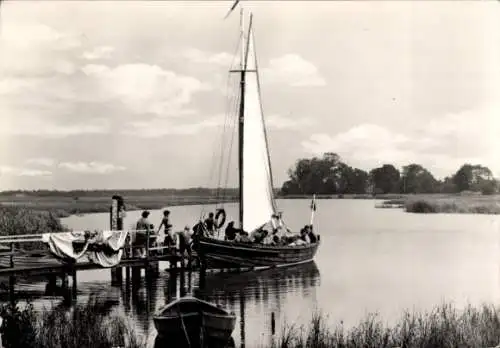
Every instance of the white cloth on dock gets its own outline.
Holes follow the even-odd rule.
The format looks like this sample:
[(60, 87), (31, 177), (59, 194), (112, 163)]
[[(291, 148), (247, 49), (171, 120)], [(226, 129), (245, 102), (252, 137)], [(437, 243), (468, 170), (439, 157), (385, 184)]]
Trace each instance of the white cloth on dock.
[[(88, 260), (104, 267), (113, 267), (120, 263), (123, 253), (123, 249), (128, 235), (128, 231), (100, 231), (91, 234), (83, 232), (47, 233), (42, 235), (43, 242), (47, 243), (53, 255), (57, 258), (63, 261), (69, 261), (73, 262), (79, 259), (87, 253)], [(76, 244), (80, 244), (80, 250), (75, 250)], [(89, 250), (90, 245), (94, 246), (93, 250)]]
[[(85, 232), (62, 232), (60, 233), (47, 233), (42, 235), (42, 240), (49, 245), (51, 252), (58, 258), (62, 260), (76, 260), (82, 257), (87, 251), (90, 240), (85, 238)], [(82, 249), (75, 252), (74, 243), (82, 243)]]
[(90, 261), (100, 265), (103, 267), (113, 267), (119, 264), (121, 260), (128, 233), (127, 231), (101, 231), (93, 241), (93, 243), (103, 247), (101, 251), (89, 251), (87, 255)]

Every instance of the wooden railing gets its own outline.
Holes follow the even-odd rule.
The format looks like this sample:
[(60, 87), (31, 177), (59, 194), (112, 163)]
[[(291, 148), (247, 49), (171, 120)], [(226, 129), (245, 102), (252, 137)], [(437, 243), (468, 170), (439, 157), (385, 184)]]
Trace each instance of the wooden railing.
[[(22, 244), (32, 243), (36, 242), (43, 243), (42, 233), (38, 234), (14, 235), (4, 236), (0, 236), (0, 264), (4, 267), (14, 268), (14, 257), (20, 258), (24, 256), (25, 260), (32, 258), (31, 256), (52, 255), (48, 246), (41, 249), (36, 249), (30, 250), (22, 248)], [(128, 232), (127, 238), (123, 249), (125, 253), (122, 260), (143, 258), (147, 260), (158, 255), (150, 255), (154, 252), (166, 250), (171, 250), (171, 246), (159, 245), (151, 245), (153, 235), (151, 230), (115, 230), (112, 232)], [(139, 235), (145, 235), (145, 242), (140, 244), (132, 243), (132, 234)], [(139, 249), (145, 250), (145, 254), (141, 257), (137, 257), (134, 252)], [(52, 232), (58, 234), (71, 232), (76, 233), (84, 233), (87, 231), (68, 231), (64, 232)], [(163, 256), (175, 256), (170, 253)], [(159, 237), (155, 232), (154, 237)], [(8, 261), (3, 257), (9, 257)], [(6, 261), (1, 262), (2, 259)]]

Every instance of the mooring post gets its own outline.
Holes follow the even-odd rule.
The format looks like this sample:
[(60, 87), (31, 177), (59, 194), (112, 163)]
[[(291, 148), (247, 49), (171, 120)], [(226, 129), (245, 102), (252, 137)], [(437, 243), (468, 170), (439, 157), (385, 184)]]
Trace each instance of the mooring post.
[(71, 291), (72, 295), (72, 300), (76, 301), (77, 299), (77, 273), (75, 265), (73, 265), (72, 268), (71, 272), (72, 274), (72, 287)]
[[(9, 298), (11, 303), (14, 304), (15, 300), (15, 277), (13, 274), (9, 276)], [(11, 242), (9, 245), (10, 253), (10, 268), (14, 270), (14, 243)]]
[(275, 314), (273, 311), (271, 314), (271, 333), (274, 337), (275, 333)]
[[(110, 209), (110, 230), (116, 231), (119, 230), (119, 231), (123, 230), (124, 206), (124, 201), (122, 197), (118, 195), (114, 195), (112, 198), (112, 203)], [(122, 275), (122, 271), (121, 267), (114, 267), (110, 269), (111, 277), (111, 282), (112, 286), (117, 285), (121, 285), (123, 277)]]

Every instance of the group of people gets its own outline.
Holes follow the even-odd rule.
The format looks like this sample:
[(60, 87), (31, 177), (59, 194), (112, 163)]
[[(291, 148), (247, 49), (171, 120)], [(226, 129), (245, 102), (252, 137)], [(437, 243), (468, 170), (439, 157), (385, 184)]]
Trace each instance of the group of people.
[[(187, 253), (190, 258), (192, 253), (191, 243), (192, 245), (192, 240), (189, 226), (186, 226), (182, 232), (173, 232), (171, 223), (170, 222), (170, 210), (164, 210), (162, 219), (158, 228), (155, 233), (154, 226), (148, 219), (150, 212), (148, 211), (143, 211), (140, 218), (136, 224), (136, 230), (149, 231), (150, 241), (152, 246), (155, 247), (163, 246), (168, 248), (170, 252), (175, 252), (177, 251), (183, 254)], [(146, 234), (142, 233), (136, 233), (131, 243), (136, 246), (136, 251), (139, 257), (144, 256), (144, 248), (140, 248), (146, 244)], [(160, 233), (163, 226), (163, 235)]]
[(229, 222), (225, 230), (225, 240), (230, 241), (261, 244), (268, 245), (279, 245), (283, 246), (288, 245), (301, 245), (313, 243), (317, 242), (317, 236), (314, 234), (312, 225), (307, 225), (302, 228), (299, 235), (292, 235), (292, 233), (289, 229), (284, 227), (281, 220), (281, 216), (273, 216), (271, 226), (272, 232), (265, 228), (264, 226), (250, 233), (234, 227), (234, 221)]
[[(136, 225), (136, 229), (149, 231), (151, 246), (164, 246), (173, 254), (178, 252), (182, 255), (186, 254), (191, 260), (193, 242), (196, 237), (201, 235), (209, 237), (214, 237), (217, 230), (217, 224), (214, 217), (214, 213), (210, 212), (207, 218), (194, 226), (192, 230), (187, 225), (182, 232), (173, 233), (170, 221), (170, 211), (165, 209), (160, 225), (155, 233), (154, 225), (149, 222), (149, 211), (144, 211), (141, 216)], [(283, 225), (280, 215), (273, 215), (271, 219), (271, 232), (267, 229), (264, 226), (250, 233), (235, 227), (235, 221), (229, 222), (224, 231), (224, 240), (237, 242), (288, 246), (301, 245), (317, 242), (318, 237), (314, 234), (312, 225), (305, 225), (301, 230), (299, 234), (292, 234), (290, 230)], [(144, 248), (139, 247), (146, 245), (146, 234), (136, 234), (133, 244), (137, 246), (138, 251), (140, 255), (144, 255)], [(163, 237), (160, 232), (163, 226)]]

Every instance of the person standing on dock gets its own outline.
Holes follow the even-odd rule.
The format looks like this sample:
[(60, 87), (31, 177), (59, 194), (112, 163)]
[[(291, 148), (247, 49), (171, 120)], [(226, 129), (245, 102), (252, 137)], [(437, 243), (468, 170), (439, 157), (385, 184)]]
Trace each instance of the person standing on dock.
[[(159, 246), (165, 246), (166, 242), (167, 242), (166, 237), (169, 236), (169, 231), (171, 230), (172, 226), (169, 219), (170, 214), (170, 210), (164, 210), (163, 213), (163, 217), (157, 231), (157, 238), (156, 245)], [(164, 228), (163, 233), (161, 233), (162, 225)], [(163, 249), (161, 253), (165, 252), (164, 251)]]
[(164, 232), (163, 237), (165, 237), (168, 233), (172, 226), (170, 223), (169, 217), (170, 215), (170, 211), (168, 210), (164, 210), (163, 213), (163, 217), (161, 222), (158, 228), (157, 234), (160, 236), (160, 231), (162, 227), (163, 225), (164, 227)]
[(140, 257), (144, 257), (146, 238), (147, 240), (147, 233), (151, 231), (151, 224), (148, 219), (150, 212), (146, 210), (142, 212), (141, 217), (137, 222), (136, 227), (136, 231), (134, 240), (132, 245), (136, 246), (136, 253)]

